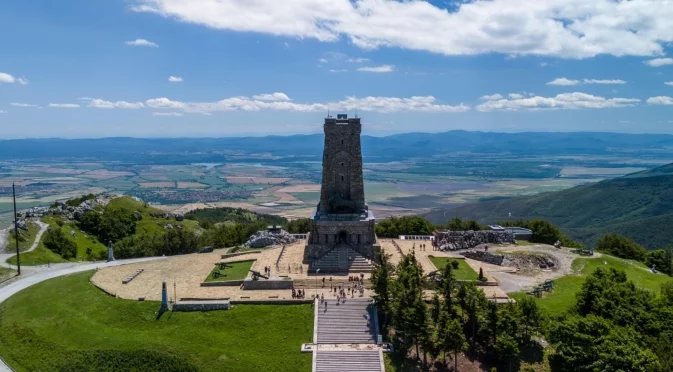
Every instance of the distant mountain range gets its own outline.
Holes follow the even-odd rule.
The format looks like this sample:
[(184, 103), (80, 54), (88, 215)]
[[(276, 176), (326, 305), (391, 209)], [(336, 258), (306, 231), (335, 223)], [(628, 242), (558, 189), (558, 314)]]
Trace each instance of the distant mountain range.
[[(102, 160), (137, 161), (152, 163), (187, 163), (197, 161), (219, 161), (238, 158), (242, 155), (265, 154), (271, 158), (291, 158), (299, 160), (320, 160), (323, 143), (323, 134), (306, 135), (226, 138), (113, 138), (91, 139), (34, 139), (0, 140), (0, 160), (48, 158), (90, 158)], [(414, 133), (398, 134), (384, 137), (362, 136), (362, 145), (365, 161), (390, 161), (463, 152), (493, 154), (501, 153), (527, 155), (624, 154), (660, 157), (673, 148), (673, 135), (575, 132), (562, 133), (542, 132), (504, 133), (463, 131), (458, 130), (440, 133)]]
[(449, 210), (435, 210), (425, 216), (434, 223), (444, 223), (447, 217), (458, 216), (462, 218), (473, 218), (481, 222), (490, 224), (510, 219), (522, 219), (541, 218), (546, 219), (559, 226), (572, 238), (591, 247), (603, 234), (616, 233), (628, 236), (649, 249), (657, 249), (673, 243), (673, 163), (661, 167), (587, 185), (579, 186), (561, 191), (540, 194), (535, 196), (488, 201), (465, 205)]

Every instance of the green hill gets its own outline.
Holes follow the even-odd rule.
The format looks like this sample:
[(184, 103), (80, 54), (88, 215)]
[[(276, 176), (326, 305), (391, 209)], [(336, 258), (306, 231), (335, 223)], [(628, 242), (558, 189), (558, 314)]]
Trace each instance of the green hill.
[(616, 233), (629, 237), (649, 249), (659, 249), (673, 242), (673, 229), (670, 228), (673, 221), (673, 163), (658, 168), (592, 184), (579, 186), (562, 191), (540, 194), (535, 196), (486, 201), (462, 206), (448, 210), (437, 210), (426, 214), (426, 218), (435, 223), (446, 221), (446, 216), (458, 216), (462, 218), (473, 218), (482, 223), (490, 224), (511, 219), (525, 219), (540, 218), (548, 220), (558, 226), (573, 239), (591, 246), (604, 234)]

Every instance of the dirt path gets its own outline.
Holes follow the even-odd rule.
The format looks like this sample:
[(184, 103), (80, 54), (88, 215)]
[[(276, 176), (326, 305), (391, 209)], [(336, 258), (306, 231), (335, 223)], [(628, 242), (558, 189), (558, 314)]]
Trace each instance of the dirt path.
[[(33, 251), (38, 246), (42, 236), (47, 229), (49, 225), (41, 221), (37, 220), (38, 221), (33, 221), (41, 228), (36, 235), (35, 239), (33, 243), (29, 249), (20, 253), (27, 253)], [(6, 263), (8, 259), (16, 255), (16, 253), (7, 253), (5, 254), (0, 254), (0, 266), (15, 268), (17, 266)], [(0, 244), (2, 242), (0, 236)]]
[[(501, 288), (507, 293), (520, 291), (531, 288), (542, 283), (546, 280), (551, 280), (568, 275), (573, 274), (572, 263), (575, 259), (581, 257), (567, 248), (559, 249), (549, 245), (537, 244), (528, 246), (503, 246), (496, 248), (499, 253), (518, 252), (536, 252), (548, 254), (554, 257), (557, 263), (555, 270), (544, 271), (540, 271), (530, 276), (504, 272), (490, 271), (489, 275), (497, 280)], [(592, 258), (600, 257), (600, 253), (595, 253)]]

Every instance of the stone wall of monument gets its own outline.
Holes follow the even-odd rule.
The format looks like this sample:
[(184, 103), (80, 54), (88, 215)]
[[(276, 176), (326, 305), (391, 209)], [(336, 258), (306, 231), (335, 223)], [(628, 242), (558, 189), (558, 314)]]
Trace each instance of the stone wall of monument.
[(375, 226), (375, 220), (361, 221), (317, 221), (313, 220), (311, 224), (311, 231), (308, 237), (306, 248), (304, 252), (304, 263), (310, 262), (323, 256), (333, 249), (337, 245), (340, 234), (346, 234), (347, 238), (347, 244), (367, 258), (372, 259), (375, 257), (376, 249), (373, 245), (376, 243)]
[[(364, 209), (365, 202), (364, 191), (364, 184), (362, 170), (362, 159), (360, 139), (361, 129), (360, 119), (354, 118), (349, 119), (347, 124), (337, 124), (335, 119), (327, 118), (324, 127), (325, 137), (323, 157), (323, 167), (321, 193), (319, 208), (321, 212), (330, 213), (339, 213), (348, 211), (358, 213)], [(343, 209), (336, 209), (335, 200), (342, 204)]]

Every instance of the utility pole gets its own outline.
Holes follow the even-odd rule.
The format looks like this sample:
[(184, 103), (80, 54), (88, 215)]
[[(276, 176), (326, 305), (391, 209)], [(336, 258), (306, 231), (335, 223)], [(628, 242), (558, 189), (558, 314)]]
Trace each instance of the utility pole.
[(17, 218), (16, 199), (15, 190), (15, 186), (14, 182), (12, 186), (13, 188), (13, 196), (14, 216), (15, 238), (16, 247), (17, 267), (17, 276), (22, 274), (21, 273), (20, 260), (19, 253), (20, 255), (19, 249), (19, 245), (18, 224)]

